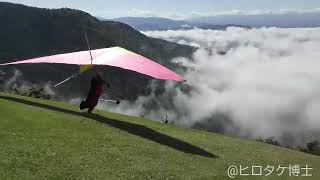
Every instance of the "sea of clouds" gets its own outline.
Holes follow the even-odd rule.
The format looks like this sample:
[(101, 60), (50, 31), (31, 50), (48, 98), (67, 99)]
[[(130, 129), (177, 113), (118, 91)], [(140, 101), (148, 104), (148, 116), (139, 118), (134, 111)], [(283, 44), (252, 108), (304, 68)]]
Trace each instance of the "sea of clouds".
[[(174, 82), (167, 82), (165, 92), (160, 95), (156, 93), (156, 88), (151, 84), (155, 91), (150, 96), (140, 97), (134, 102), (123, 102), (118, 106), (100, 104), (100, 108), (107, 108), (117, 112), (146, 117), (161, 120), (167, 113), (169, 120), (174, 120), (179, 124), (192, 127), (196, 124), (203, 123), (207, 126), (213, 127), (218, 132), (226, 134), (254, 138), (265, 138), (274, 136), (284, 144), (297, 145), (319, 138), (320, 128), (320, 28), (294, 28), (290, 29), (270, 28), (248, 29), (231, 27), (224, 31), (195, 29), (190, 30), (142, 32), (151, 37), (163, 39), (170, 41), (199, 47), (191, 59), (179, 57), (172, 60), (174, 62), (179, 62), (185, 66), (194, 67), (183, 75), (187, 81), (188, 91), (178, 88)], [(224, 55), (220, 55), (222, 51), (227, 53)]]

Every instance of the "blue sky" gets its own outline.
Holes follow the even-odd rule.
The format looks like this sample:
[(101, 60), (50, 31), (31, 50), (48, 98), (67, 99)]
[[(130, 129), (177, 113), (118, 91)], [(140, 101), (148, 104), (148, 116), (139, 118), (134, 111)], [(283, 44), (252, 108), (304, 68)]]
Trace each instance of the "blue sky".
[(111, 18), (109, 17), (130, 16), (159, 16), (177, 18), (189, 17), (195, 15), (200, 15), (225, 14), (239, 12), (250, 12), (259, 13), (269, 11), (276, 12), (286, 10), (312, 10), (320, 8), (320, 0), (242, 0), (157, 0), (159, 1), (141, 0), (86, 0), (6, 0), (9, 2), (19, 3), (33, 6), (49, 8), (54, 8), (67, 7), (84, 10), (96, 16), (104, 17)]

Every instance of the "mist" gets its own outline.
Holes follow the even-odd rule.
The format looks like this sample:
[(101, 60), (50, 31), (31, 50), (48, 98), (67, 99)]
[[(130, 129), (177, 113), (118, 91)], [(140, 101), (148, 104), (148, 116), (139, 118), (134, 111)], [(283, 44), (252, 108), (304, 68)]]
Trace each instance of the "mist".
[(31, 89), (36, 86), (40, 88), (41, 86), (43, 89), (43, 93), (50, 96), (50, 99), (57, 100), (61, 100), (61, 97), (60, 99), (56, 99), (57, 92), (53, 89), (53, 84), (52, 86), (51, 82), (33, 83), (25, 79), (23, 72), (17, 69), (12, 69), (12, 72), (9, 71), (8, 76), (8, 78), (5, 82), (4, 80), (4, 85), (1, 90), (5, 92), (13, 92), (21, 95), (25, 95), (29, 94)]
[(12, 76), (12, 77), (9, 78), (4, 84), (4, 90), (8, 90), (17, 88), (19, 86), (17, 80), (22, 76), (22, 72), (18, 70), (14, 70), (14, 72)]
[[(319, 139), (320, 130), (319, 113), (320, 103), (320, 60), (320, 28), (305, 29), (301, 28), (291, 29), (269, 28), (253, 29), (229, 28), (225, 31), (195, 29), (186, 31), (162, 31), (142, 32), (146, 35), (175, 42), (199, 47), (198, 51), (194, 53), (192, 59), (182, 58), (177, 58), (170, 60), (192, 68), (183, 75), (188, 83), (181, 85), (171, 82), (166, 82), (164, 93), (160, 94), (156, 93), (157, 89), (156, 83), (149, 84), (153, 89), (152, 95), (140, 97), (134, 102), (123, 102), (118, 106), (100, 104), (100, 108), (122, 113), (160, 120), (167, 114), (169, 119), (181, 125), (192, 127), (200, 126), (219, 133), (250, 138), (265, 138), (274, 136), (284, 144), (299, 145), (309, 140)], [(218, 51), (224, 51), (226, 55), (219, 55)]]

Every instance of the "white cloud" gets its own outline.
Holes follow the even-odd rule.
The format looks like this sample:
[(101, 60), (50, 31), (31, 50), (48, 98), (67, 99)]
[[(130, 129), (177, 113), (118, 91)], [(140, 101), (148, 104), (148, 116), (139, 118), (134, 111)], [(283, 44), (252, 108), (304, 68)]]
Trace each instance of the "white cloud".
[[(176, 42), (181, 42), (200, 45), (200, 49), (193, 55), (193, 61), (182, 58), (177, 59), (173, 61), (183, 61), (187, 64), (195, 67), (196, 71), (190, 71), (184, 75), (192, 89), (189, 94), (184, 93), (178, 88), (174, 88), (172, 83), (166, 84), (166, 91), (162, 96), (151, 95), (147, 97), (140, 97), (138, 101), (126, 107), (120, 105), (115, 111), (127, 113), (130, 108), (130, 114), (139, 115), (144, 114), (148, 117), (162, 119), (167, 112), (170, 118), (179, 121), (179, 123), (191, 126), (196, 123), (211, 119), (213, 123), (221, 123), (219, 119), (215, 119), (217, 114), (223, 114), (230, 118), (231, 122), (223, 122), (226, 133), (255, 138), (272, 136), (289, 138), (300, 137), (295, 143), (300, 142), (306, 133), (312, 132), (312, 139), (315, 134), (320, 134), (320, 113), (318, 109), (320, 105), (320, 60), (320, 28), (308, 29), (289, 29), (269, 28), (255, 29), (229, 28), (225, 31), (205, 30), (196, 29), (187, 31), (163, 31), (143, 32), (149, 36), (160, 38)], [(208, 54), (207, 48), (226, 51), (227, 55)], [(156, 101), (159, 105), (160, 109), (150, 109), (146, 104)]]

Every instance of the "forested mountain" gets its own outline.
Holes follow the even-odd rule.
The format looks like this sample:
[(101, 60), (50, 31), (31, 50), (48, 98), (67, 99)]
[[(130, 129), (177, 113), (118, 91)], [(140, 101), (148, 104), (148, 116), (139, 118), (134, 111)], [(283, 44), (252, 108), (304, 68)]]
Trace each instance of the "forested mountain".
[[(0, 29), (0, 62), (2, 63), (42, 56), (64, 53), (83, 50), (87, 50), (87, 46), (83, 32), (87, 33), (90, 41), (91, 49), (105, 48), (115, 46), (120, 46), (150, 58), (172, 69), (177, 69), (177, 65), (169, 62), (173, 57), (182, 56), (190, 56), (195, 49), (191, 47), (177, 44), (158, 39), (150, 38), (144, 35), (127, 25), (119, 22), (111, 21), (101, 21), (87, 13), (82, 11), (65, 8), (61, 9), (47, 9), (24, 6), (24, 5), (0, 2), (0, 17), (2, 25)], [(124, 98), (133, 99), (140, 94), (146, 94), (146, 86), (150, 79), (136, 73), (114, 68), (105, 67), (105, 75), (110, 81), (118, 95)], [(50, 81), (56, 82), (77, 71), (77, 66), (55, 65), (22, 65), (18, 66), (2, 68), (7, 72), (7, 78), (11, 77), (14, 67), (23, 72), (23, 79), (31, 82), (42, 83)], [(67, 96), (72, 95), (85, 94), (89, 83), (90, 75), (83, 75), (78, 80), (74, 80), (63, 85), (57, 90)]]

